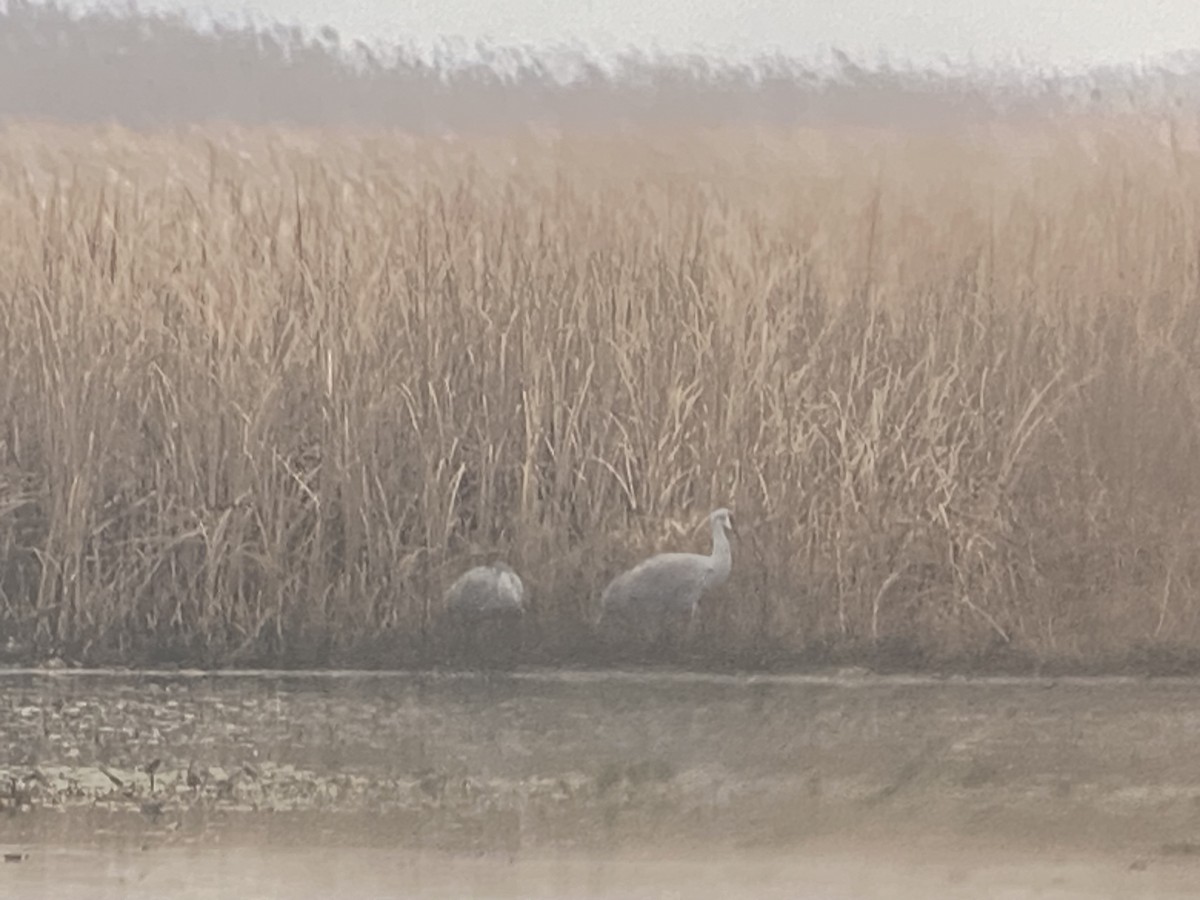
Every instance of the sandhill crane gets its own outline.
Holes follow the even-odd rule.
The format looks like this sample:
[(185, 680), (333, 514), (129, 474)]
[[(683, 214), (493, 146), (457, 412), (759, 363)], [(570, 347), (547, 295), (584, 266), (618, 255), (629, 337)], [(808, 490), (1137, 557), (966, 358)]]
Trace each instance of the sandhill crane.
[(656, 645), (676, 642), (685, 636), (691, 624), (698, 602), (705, 592), (726, 581), (731, 571), (731, 550), (727, 534), (734, 531), (732, 514), (728, 509), (720, 508), (710, 514), (713, 542), (712, 554), (665, 553), (652, 556), (613, 579), (602, 593), (599, 626), (604, 638)]
[(489, 565), (476, 566), (459, 577), (445, 593), (447, 636), (451, 644), (465, 655), (466, 661), (473, 664), (490, 665), (511, 658), (520, 647), (522, 624), (525, 613), (525, 591), (523, 581), (510, 566), (502, 561)]

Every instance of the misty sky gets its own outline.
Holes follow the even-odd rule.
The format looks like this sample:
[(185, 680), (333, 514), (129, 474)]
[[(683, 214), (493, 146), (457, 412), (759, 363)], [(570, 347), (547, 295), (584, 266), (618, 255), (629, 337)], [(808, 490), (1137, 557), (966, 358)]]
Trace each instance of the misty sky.
[(963, 61), (1050, 64), (1069, 68), (1083, 64), (1153, 60), (1174, 52), (1200, 50), (1200, 4), (1195, 0), (903, 0), (647, 0), (364, 0), (349, 3), (325, 0), (139, 0), (142, 8), (183, 8), (227, 20), (249, 10), (256, 21), (335, 26), (345, 37), (428, 45), (441, 38), (489, 39), (501, 43), (541, 44), (578, 41), (604, 52), (633, 45), (670, 51), (701, 49), (738, 57), (779, 50), (799, 57), (820, 57), (832, 46), (871, 61), (883, 50), (895, 62)]

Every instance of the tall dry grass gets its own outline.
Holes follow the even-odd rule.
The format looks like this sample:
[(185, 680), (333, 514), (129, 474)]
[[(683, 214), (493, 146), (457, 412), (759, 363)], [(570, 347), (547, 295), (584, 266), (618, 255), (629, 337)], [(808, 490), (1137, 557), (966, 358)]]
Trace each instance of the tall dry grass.
[(742, 528), (731, 583), (703, 607), (697, 643), (702, 663), (785, 658), (1024, 661), (1106, 667), (1155, 653), (1200, 651), (1200, 440), (1200, 158), (1177, 127), (1125, 118), (917, 136), (900, 132), (705, 130), (597, 136), (534, 134), (452, 141), (381, 135), (207, 128), (167, 134), (9, 125), (0, 138), (0, 629), (18, 647), (104, 661), (423, 663), (441, 587), (466, 564), (497, 553), (515, 562), (533, 591), (531, 660), (586, 659), (597, 589), (622, 566), (656, 547), (705, 547), (696, 525), (715, 505), (734, 506)]

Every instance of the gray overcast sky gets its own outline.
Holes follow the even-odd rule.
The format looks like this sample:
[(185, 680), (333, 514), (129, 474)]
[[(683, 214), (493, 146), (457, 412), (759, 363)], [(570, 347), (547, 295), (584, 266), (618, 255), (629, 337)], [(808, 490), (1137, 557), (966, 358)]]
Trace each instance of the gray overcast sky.
[(860, 58), (873, 59), (883, 50), (895, 61), (929, 62), (947, 57), (954, 61), (1047, 63), (1067, 67), (1090, 63), (1143, 61), (1178, 51), (1200, 50), (1200, 0), (844, 0), (523, 0), (359, 0), (355, 4), (328, 0), (140, 0), (143, 8), (183, 8), (227, 19), (248, 10), (256, 20), (335, 26), (345, 37), (430, 43), (441, 37), (486, 38), (502, 43), (546, 43), (578, 41), (603, 51), (634, 45), (671, 51), (704, 49), (738, 57), (773, 50), (809, 58), (835, 47)]

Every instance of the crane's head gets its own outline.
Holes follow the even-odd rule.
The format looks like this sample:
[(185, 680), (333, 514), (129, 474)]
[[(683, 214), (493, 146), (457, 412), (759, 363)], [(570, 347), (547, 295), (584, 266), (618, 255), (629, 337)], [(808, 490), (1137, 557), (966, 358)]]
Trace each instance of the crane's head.
[(720, 508), (711, 513), (709, 517), (714, 526), (718, 525), (724, 530), (731, 533), (736, 533), (732, 512), (726, 508)]

